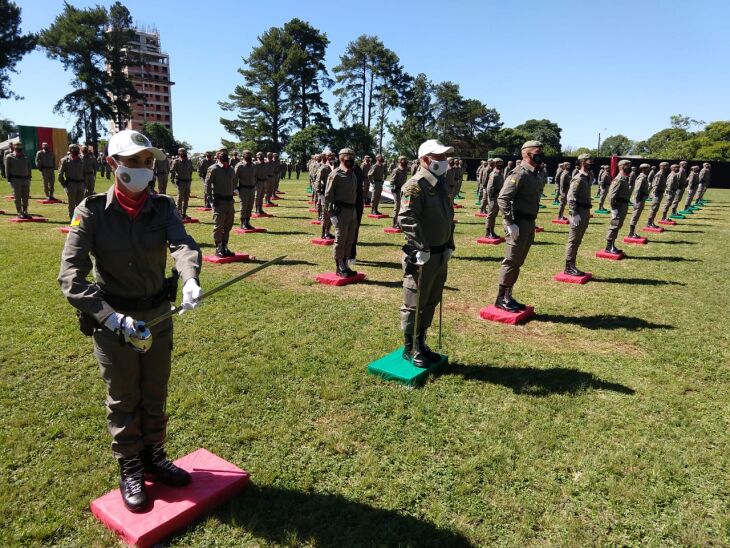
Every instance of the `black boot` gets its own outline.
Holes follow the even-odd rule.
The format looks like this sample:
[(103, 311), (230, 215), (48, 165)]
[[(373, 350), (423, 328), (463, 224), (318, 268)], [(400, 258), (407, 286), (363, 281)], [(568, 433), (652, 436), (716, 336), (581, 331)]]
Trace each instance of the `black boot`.
[(630, 225), (630, 229), (629, 231), (628, 238), (636, 238), (638, 237), (635, 232), (636, 226), (637, 225)]
[(344, 260), (336, 260), (336, 276), (343, 278), (347, 278), (349, 276), (348, 275), (346, 271), (346, 265)]
[(607, 245), (605, 250), (607, 253), (616, 254), (622, 254), (623, 252), (615, 246), (615, 240), (607, 240)]
[(217, 257), (224, 258), (226, 257), (225, 250), (225, 249), (221, 243), (217, 243), (216, 246), (216, 250), (215, 254)]
[(235, 253), (231, 250), (228, 247), (228, 242), (227, 240), (223, 242), (223, 246), (224, 252), (226, 257), (231, 257), (235, 256)]
[(571, 276), (583, 276), (585, 273), (579, 270), (576, 265), (574, 261), (566, 261), (564, 273)]
[(495, 302), (495, 307), (510, 312), (519, 312), (519, 308), (512, 304), (511, 300), (507, 297), (506, 292), (507, 288), (500, 285), (497, 298)]
[(191, 477), (188, 472), (178, 467), (168, 459), (165, 451), (163, 442), (159, 442), (148, 446), (145, 446), (141, 454), (145, 473), (150, 475), (155, 480), (166, 485), (174, 487), (181, 487), (190, 483)]
[(120, 471), (120, 490), (124, 504), (131, 512), (141, 512), (145, 510), (150, 503), (146, 490), (144, 480), (144, 466), (139, 454), (132, 457), (119, 459)]
[(411, 362), (415, 366), (421, 368), (427, 368), (429, 365), (428, 361), (425, 355), (420, 351), (419, 346), (413, 339), (412, 335), (404, 333), (404, 348), (402, 356), (404, 360)]
[(246, 227), (245, 228), (245, 223), (243, 219), (242, 219), (240, 223), (240, 229), (245, 229)]
[(517, 310), (521, 311), (526, 310), (526, 305), (522, 304), (515, 300), (512, 296), (512, 289), (512, 287), (505, 288), (505, 297), (508, 299), (512, 306), (517, 308)]
[(248, 230), (255, 230), (255, 227), (251, 225), (250, 220), (249, 218), (246, 218), (244, 224), (244, 228)]
[(353, 270), (349, 267), (348, 260), (349, 262), (348, 258), (344, 258), (342, 262), (344, 271), (346, 273), (347, 277), (349, 277), (357, 275), (357, 272)]
[(324, 223), (322, 223), (321, 230), (321, 239), (326, 239), (326, 227)]
[(417, 340), (417, 344), (421, 353), (422, 353), (429, 362), (434, 363), (439, 363), (441, 360), (441, 355), (431, 350), (426, 343), (426, 330), (421, 330), (418, 336)]

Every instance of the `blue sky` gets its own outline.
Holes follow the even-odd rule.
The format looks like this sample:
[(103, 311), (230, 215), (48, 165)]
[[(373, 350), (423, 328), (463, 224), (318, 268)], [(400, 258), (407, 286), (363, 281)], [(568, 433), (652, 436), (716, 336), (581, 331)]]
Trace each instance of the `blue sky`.
[[(366, 3), (275, 0), (264, 2), (218, 0), (214, 2), (125, 0), (137, 23), (156, 26), (161, 34), (162, 48), (171, 56), (173, 123), (176, 137), (190, 142), (196, 150), (215, 147), (226, 134), (218, 122), (222, 113), (217, 104), (242, 80), (237, 70), (256, 42), (256, 37), (271, 26), (280, 26), (296, 16), (327, 33), (331, 42), (326, 61), (329, 69), (335, 66), (348, 43), (361, 34), (375, 34), (399, 56), (406, 70), (413, 75), (424, 71), (433, 82), (449, 80), (459, 83), (463, 96), (478, 99), (499, 111), (506, 126), (514, 126), (530, 118), (547, 118), (558, 123), (563, 130), (562, 145), (595, 146), (599, 130), (605, 136), (622, 133), (633, 139), (642, 139), (667, 126), (670, 115), (680, 113), (706, 121), (728, 119), (730, 39), (728, 35), (730, 4), (727, 0), (541, 1), (500, 2), (455, 0), (451, 2), (374, 0)], [(0, 102), (0, 115), (20, 124), (71, 128), (72, 122), (52, 113), (53, 104), (69, 90), (70, 75), (41, 51), (34, 51), (21, 61), (10, 85), (25, 100)], [(23, 31), (37, 31), (50, 24), (62, 8), (62, 0), (16, 0), (23, 9)], [(71, 1), (78, 7), (99, 3), (108, 6), (111, 0)]]

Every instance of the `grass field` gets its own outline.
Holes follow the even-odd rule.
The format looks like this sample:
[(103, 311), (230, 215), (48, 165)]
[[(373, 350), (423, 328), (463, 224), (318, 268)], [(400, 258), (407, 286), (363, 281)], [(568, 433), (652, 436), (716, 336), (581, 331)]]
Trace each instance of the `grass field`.
[[(622, 262), (598, 260), (592, 254), (604, 245), (608, 218), (592, 219), (577, 264), (597, 278), (585, 286), (555, 283), (551, 276), (562, 270), (567, 227), (549, 224), (557, 212), (549, 197), (538, 221), (547, 231), (538, 234), (515, 292), (516, 299), (536, 306), (536, 320), (518, 328), (479, 320), (478, 308), (493, 303), (502, 247), (476, 245), (484, 224), (474, 216), (474, 182), (466, 183), (444, 303), (444, 348), (452, 363), (445, 372), (414, 391), (366, 374), (367, 364), (400, 345), (400, 236), (382, 233), (390, 221), (363, 220), (358, 269), (367, 274), (366, 284), (338, 288), (316, 285), (312, 277), (334, 267), (330, 249), (309, 244), (320, 227), (310, 226), (303, 181), (284, 181), (276, 217), (255, 222), (269, 234), (232, 235), (230, 247), (263, 260), (287, 253), (287, 265), (269, 269), (213, 298), (198, 310), (177, 319), (170, 398), (169, 451), (178, 457), (202, 446), (251, 472), (253, 485), (240, 496), (170, 540), (171, 546), (312, 545), (330, 546), (573, 545), (730, 545), (730, 372), (730, 245), (730, 190), (709, 190), (710, 204), (642, 248), (621, 244), (630, 257)], [(44, 206), (32, 201), (30, 212), (48, 215), (49, 223), (17, 225), (0, 218), (1, 289), (0, 390), (0, 545), (114, 546), (119, 542), (90, 515), (88, 501), (116, 487), (118, 470), (110, 452), (104, 417), (104, 387), (90, 348), (56, 282), (64, 236), (56, 230), (68, 221), (64, 205)], [(203, 267), (204, 290), (248, 268), (245, 264)], [(202, 224), (187, 227), (206, 252), (212, 252), (211, 214), (198, 212)], [(32, 195), (39, 197), (40, 182), (34, 179)], [(13, 203), (7, 200), (0, 208), (13, 213)], [(201, 183), (194, 182), (193, 194), (201, 195)]]

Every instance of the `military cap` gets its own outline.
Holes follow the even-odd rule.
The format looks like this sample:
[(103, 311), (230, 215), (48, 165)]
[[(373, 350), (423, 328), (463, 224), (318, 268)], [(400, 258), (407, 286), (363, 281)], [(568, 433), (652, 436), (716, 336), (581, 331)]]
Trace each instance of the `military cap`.
[(493, 158), (493, 160), (496, 164), (497, 163), (499, 162), (504, 163), (503, 159), (496, 157), (498, 158)]
[(350, 148), (344, 148), (339, 151), (339, 155), (347, 155), (345, 154), (353, 155), (354, 157), (355, 153), (354, 150)]
[(639, 169), (647, 169), (651, 168), (650, 164), (646, 163), (642, 163), (641, 165), (640, 163)]
[(690, 168), (694, 171), (699, 171), (700, 167), (697, 165), (693, 166)]
[(689, 163), (687, 161), (683, 160), (684, 161), (680, 161), (679, 164), (680, 165)]
[(581, 160), (585, 160), (592, 159), (592, 157), (590, 154), (586, 153), (583, 153), (579, 155), (577, 159), (580, 161)]
[(75, 148), (78, 149), (79, 149), (79, 145), (74, 143), (70, 143), (72, 144), (69, 144), (68, 149), (70, 151)]
[(706, 162), (704, 164), (703, 162), (703, 167), (709, 168), (710, 167), (711, 167), (710, 163)]
[(406, 156), (401, 155), (401, 156), (398, 157), (398, 161), (405, 160), (407, 160)]
[(447, 157), (447, 161), (454, 161), (454, 158), (452, 157)]
[(617, 165), (620, 167), (624, 165), (631, 165), (631, 163), (630, 161), (626, 159), (623, 159), (619, 161)]
[(527, 148), (537, 148), (537, 147), (541, 148), (543, 147), (543, 143), (539, 141), (535, 140), (529, 140), (522, 145), (521, 149), (523, 150)]
[(419, 146), (418, 155), (419, 158), (431, 154), (448, 154), (453, 152), (453, 147), (443, 145), (441, 142), (435, 139), (430, 139), (425, 141)]
[(185, 148), (181, 147), (178, 149), (178, 153), (185, 153), (187, 152)]
[(674, 168), (678, 168), (680, 167), (679, 164), (673, 164), (670, 166), (673, 170)]
[(659, 164), (660, 167), (668, 166), (670, 165), (669, 162), (664, 161)]
[(244, 149), (242, 153), (243, 155), (250, 154), (251, 154), (251, 151), (247, 149)]

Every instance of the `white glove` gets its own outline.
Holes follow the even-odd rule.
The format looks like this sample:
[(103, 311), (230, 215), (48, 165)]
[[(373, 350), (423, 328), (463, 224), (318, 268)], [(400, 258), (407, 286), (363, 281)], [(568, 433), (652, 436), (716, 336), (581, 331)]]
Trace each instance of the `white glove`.
[(575, 228), (578, 227), (581, 221), (581, 216), (578, 214), (574, 214), (571, 219), (571, 226)]
[(509, 236), (511, 236), (516, 241), (519, 237), (520, 231), (518, 225), (514, 224), (511, 224), (506, 227), (506, 230)]
[(421, 266), (425, 265), (430, 259), (431, 255), (429, 251), (419, 251), (416, 253), (414, 265), (415, 264)]
[(446, 249), (444, 252), (444, 256), (446, 261), (449, 261), (453, 254), (454, 250), (450, 248), (446, 248)]
[(148, 351), (152, 344), (152, 336), (144, 321), (138, 321), (128, 316), (113, 311), (104, 321), (104, 326), (114, 333), (122, 335), (126, 343), (134, 350), (139, 353), (144, 353)]
[(183, 289), (183, 298), (182, 300), (180, 314), (184, 313), (186, 310), (190, 310), (198, 306), (197, 300), (204, 294), (202, 290), (195, 279), (191, 278), (185, 282)]

